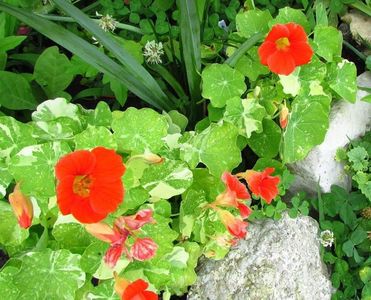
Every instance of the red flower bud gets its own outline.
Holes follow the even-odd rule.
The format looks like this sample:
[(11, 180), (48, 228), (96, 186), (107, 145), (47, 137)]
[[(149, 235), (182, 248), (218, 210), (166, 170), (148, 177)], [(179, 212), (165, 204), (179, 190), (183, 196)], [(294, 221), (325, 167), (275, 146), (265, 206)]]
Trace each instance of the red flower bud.
[(241, 239), (245, 237), (247, 232), (246, 228), (248, 225), (248, 223), (243, 221), (240, 219), (232, 215), (229, 211), (223, 210), (219, 210), (218, 213), (220, 218), (222, 222), (226, 227), (230, 233), (231, 234), (237, 238)]
[(13, 192), (9, 196), (9, 201), (14, 213), (18, 220), (19, 226), (26, 229), (28, 228), (32, 225), (33, 213), (33, 207), (32, 202), (31, 202), (29, 197), (26, 196), (21, 192), (19, 182), (15, 187)]
[(122, 229), (126, 228), (129, 230), (136, 230), (140, 228), (145, 224), (154, 222), (153, 217), (153, 211), (150, 209), (145, 209), (138, 211), (135, 215), (131, 216), (123, 216), (116, 219), (115, 224), (118, 228)]

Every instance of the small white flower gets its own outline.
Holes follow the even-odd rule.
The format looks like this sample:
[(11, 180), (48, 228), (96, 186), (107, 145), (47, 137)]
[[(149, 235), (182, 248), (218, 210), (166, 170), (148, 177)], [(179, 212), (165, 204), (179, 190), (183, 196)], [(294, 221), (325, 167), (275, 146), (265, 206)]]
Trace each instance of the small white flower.
[(163, 46), (161, 42), (157, 43), (153, 40), (151, 41), (147, 41), (146, 45), (145, 45), (143, 54), (146, 58), (147, 63), (154, 64), (161, 64), (162, 62), (161, 56), (164, 54)]
[(107, 14), (104, 16), (96, 12), (96, 16), (100, 17), (99, 21), (99, 25), (103, 30), (107, 32), (109, 31), (113, 32), (116, 28), (118, 22), (114, 19), (111, 15)]
[(322, 231), (320, 235), (320, 240), (321, 244), (325, 247), (331, 247), (333, 245), (334, 241), (334, 234), (333, 232), (329, 230), (324, 230), (326, 231)]

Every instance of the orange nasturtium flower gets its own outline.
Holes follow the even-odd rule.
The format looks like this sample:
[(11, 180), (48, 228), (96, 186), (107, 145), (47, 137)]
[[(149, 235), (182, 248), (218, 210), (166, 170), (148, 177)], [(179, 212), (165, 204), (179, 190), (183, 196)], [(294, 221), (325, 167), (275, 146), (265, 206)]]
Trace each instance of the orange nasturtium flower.
[(259, 48), (258, 51), (261, 63), (268, 66), (271, 71), (278, 74), (287, 75), (291, 74), (297, 66), (306, 64), (312, 59), (313, 51), (308, 42), (306, 34), (302, 26), (295, 23), (288, 23), (286, 24), (278, 24), (274, 25), (263, 43)]
[(90, 151), (84, 150), (79, 150), (68, 154), (61, 158), (55, 167), (56, 175), (58, 180), (57, 191), (57, 203), (63, 215), (72, 214), (76, 219), (82, 223), (93, 223), (101, 221), (110, 213), (114, 212), (123, 200), (124, 194), (124, 189), (121, 178), (125, 171), (125, 167), (120, 156), (113, 150), (107, 149), (103, 147), (97, 147)]
[(122, 300), (158, 300), (158, 296), (156, 293), (147, 290), (149, 284), (145, 281), (141, 279), (138, 279), (133, 282), (129, 282), (129, 281), (123, 278), (118, 277), (116, 272), (114, 273), (115, 279), (115, 287), (114, 285), (115, 290)]
[(26, 196), (21, 192), (19, 183), (17, 183), (15, 187), (13, 192), (9, 196), (9, 201), (14, 213), (17, 218), (20, 227), (24, 228), (25, 229), (29, 228), (32, 224), (33, 214), (33, 206), (31, 201), (29, 197)]
[(226, 210), (220, 209), (217, 210), (217, 211), (220, 218), (225, 227), (227, 228), (230, 234), (239, 239), (244, 239), (247, 233), (246, 228), (248, 225), (248, 223), (233, 215), (233, 214)]
[(271, 203), (273, 199), (277, 196), (278, 192), (278, 185), (281, 179), (277, 176), (269, 176), (274, 172), (275, 168), (266, 168), (264, 171), (260, 172), (252, 170), (247, 171), (243, 173), (238, 174), (238, 176), (243, 177), (247, 182), (249, 187), (253, 194), (259, 196), (269, 204)]
[(215, 205), (229, 207), (234, 207), (239, 209), (242, 218), (247, 218), (251, 214), (251, 210), (244, 202), (251, 198), (251, 197), (245, 185), (240, 182), (237, 177), (233, 176), (230, 172), (224, 172), (222, 176), (222, 180), (226, 186), (226, 190), (222, 194), (218, 195), (216, 199), (213, 203)]

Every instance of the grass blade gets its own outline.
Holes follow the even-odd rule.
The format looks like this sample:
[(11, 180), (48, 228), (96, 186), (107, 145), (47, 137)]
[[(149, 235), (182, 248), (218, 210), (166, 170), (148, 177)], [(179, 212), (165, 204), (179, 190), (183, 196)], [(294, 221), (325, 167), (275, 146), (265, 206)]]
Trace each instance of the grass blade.
[[(77, 55), (82, 59), (100, 71), (116, 79), (124, 85), (135, 94), (149, 104), (159, 109), (169, 110), (173, 109), (173, 106), (155, 81), (157, 88), (152, 90), (148, 85), (143, 86), (143, 83), (128, 70), (113, 60), (103, 53), (96, 47), (92, 45), (83, 39), (65, 29), (65, 28), (25, 10), (0, 2), (0, 10), (10, 14), (32, 27), (44, 35), (73, 53)], [(149, 75), (154, 82), (154, 80), (150, 74)], [(140, 66), (148, 73), (141, 65)]]
[(100, 28), (98, 24), (92, 20), (85, 14), (73, 5), (65, 0), (52, 0), (55, 4), (73, 18), (84, 28), (92, 34), (105, 48), (110, 51), (127, 70), (131, 76), (132, 83), (145, 94), (146, 99), (150, 98), (164, 108), (169, 108), (173, 105), (170, 100), (162, 90), (156, 81), (146, 69), (139, 63), (122, 47), (104, 31)]
[(183, 57), (186, 71), (191, 101), (191, 116), (196, 113), (195, 109), (196, 103), (201, 99), (200, 87), (201, 77), (200, 79), (201, 65), (201, 52), (200, 29), (200, 22), (197, 7), (196, 0), (183, 0), (179, 1), (180, 15), (180, 30), (181, 36)]

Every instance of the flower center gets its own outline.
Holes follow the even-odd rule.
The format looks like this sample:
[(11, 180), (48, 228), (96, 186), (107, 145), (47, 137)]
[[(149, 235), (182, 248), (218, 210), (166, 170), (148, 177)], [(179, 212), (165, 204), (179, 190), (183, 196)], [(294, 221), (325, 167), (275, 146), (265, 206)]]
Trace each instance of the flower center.
[(276, 45), (276, 48), (279, 50), (288, 50), (286, 49), (290, 46), (290, 42), (288, 38), (286, 37), (282, 37), (275, 41)]
[(90, 187), (92, 183), (93, 180), (92, 179), (89, 175), (83, 175), (81, 176), (77, 176), (74, 178), (73, 187), (73, 192), (78, 195), (85, 198), (86, 197), (88, 197), (90, 193)]

